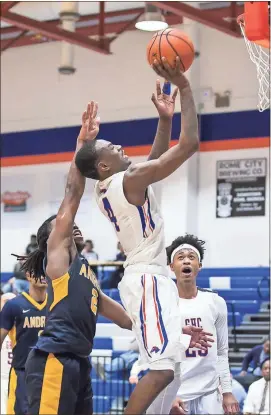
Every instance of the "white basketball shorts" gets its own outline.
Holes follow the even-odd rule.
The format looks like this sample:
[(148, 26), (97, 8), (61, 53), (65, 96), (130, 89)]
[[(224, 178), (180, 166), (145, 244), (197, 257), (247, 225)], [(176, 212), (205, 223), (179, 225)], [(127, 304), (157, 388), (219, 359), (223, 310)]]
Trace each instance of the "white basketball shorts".
[[(193, 414), (202, 415), (217, 415), (224, 414), (222, 403), (222, 398), (221, 394), (217, 388), (216, 390), (212, 392), (195, 399), (185, 402), (186, 415), (195, 415)], [(195, 385), (196, 388), (196, 382)]]
[(175, 284), (170, 277), (159, 275), (126, 272), (118, 286), (120, 293), (121, 300), (133, 323), (133, 330), (139, 345), (140, 355), (140, 365), (148, 365), (151, 370), (165, 370), (170, 369), (175, 370), (175, 363), (180, 362), (182, 354), (189, 346), (190, 340), (190, 336), (182, 335), (181, 318), (179, 308), (179, 298), (177, 289)]

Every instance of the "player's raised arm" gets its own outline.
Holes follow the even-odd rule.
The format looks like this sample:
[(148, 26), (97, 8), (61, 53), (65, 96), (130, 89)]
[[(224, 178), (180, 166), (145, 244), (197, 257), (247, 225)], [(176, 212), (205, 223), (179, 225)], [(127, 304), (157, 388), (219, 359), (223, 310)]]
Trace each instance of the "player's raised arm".
[(181, 110), (182, 117), (181, 120), (181, 131), (178, 144), (168, 150), (156, 160), (149, 161), (141, 163), (129, 167), (124, 176), (124, 191), (129, 202), (136, 205), (144, 203), (145, 192), (148, 185), (162, 180), (170, 175), (176, 170), (189, 158), (197, 151), (199, 144), (199, 139), (197, 115), (195, 104), (189, 82), (180, 70), (180, 63), (179, 58), (176, 58), (176, 67), (171, 69), (163, 57), (163, 67), (155, 61), (154, 68), (157, 74), (166, 79), (177, 86), (180, 92)]
[(148, 160), (154, 160), (160, 157), (164, 153), (168, 150), (171, 137), (172, 125), (172, 119), (174, 114), (175, 102), (178, 91), (178, 88), (175, 89), (172, 95), (170, 94), (171, 84), (167, 81), (164, 83), (163, 90), (161, 88), (160, 80), (156, 80), (156, 95), (153, 93), (151, 98), (159, 114), (159, 118), (156, 135), (149, 155)]
[(56, 217), (56, 223), (48, 239), (47, 246), (47, 263), (46, 272), (49, 277), (53, 279), (57, 278), (65, 274), (69, 268), (70, 260), (70, 249), (74, 244), (74, 252), (76, 255), (76, 249), (73, 240), (73, 233), (74, 221), (85, 187), (85, 179), (75, 165), (75, 158), (78, 151), (82, 148), (86, 141), (95, 139), (99, 131), (99, 119), (97, 119), (97, 114), (98, 108), (97, 104), (92, 101), (88, 106), (82, 117), (82, 126), (77, 141), (76, 150), (70, 168), (65, 189), (65, 195)]

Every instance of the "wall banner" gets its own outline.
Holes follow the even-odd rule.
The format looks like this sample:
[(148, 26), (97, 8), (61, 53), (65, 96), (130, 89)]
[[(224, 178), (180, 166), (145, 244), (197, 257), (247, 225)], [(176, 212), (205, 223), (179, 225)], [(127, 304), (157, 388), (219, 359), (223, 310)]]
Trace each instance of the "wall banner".
[(251, 158), (249, 159), (238, 159), (217, 161), (216, 172), (216, 218), (224, 218), (246, 216), (265, 216), (266, 184), (267, 158)]

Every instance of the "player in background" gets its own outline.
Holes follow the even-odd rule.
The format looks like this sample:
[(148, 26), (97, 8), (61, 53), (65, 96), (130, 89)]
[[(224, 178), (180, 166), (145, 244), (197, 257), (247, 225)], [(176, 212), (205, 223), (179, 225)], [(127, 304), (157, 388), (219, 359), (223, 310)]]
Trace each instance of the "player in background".
[(1, 312), (1, 355), (5, 340), (8, 336), (11, 340), (12, 350), (12, 354), (11, 369), (9, 375), (8, 399), (7, 406), (7, 414), (11, 414), (26, 415), (28, 408), (25, 381), (25, 364), (31, 348), (36, 344), (39, 334), (44, 328), (45, 324), (47, 297), (46, 291), (48, 286), (46, 280), (43, 276), (39, 281), (32, 277), (27, 273), (26, 275), (29, 282), (29, 292), (23, 292), (19, 295), (5, 303)]
[[(76, 155), (76, 164), (81, 173), (86, 177), (98, 180), (95, 190), (97, 202), (102, 212), (111, 222), (127, 257), (124, 275), (119, 285), (121, 299), (133, 323), (133, 330), (139, 344), (141, 363), (149, 365), (150, 371), (138, 383), (129, 400), (125, 413), (134, 415), (144, 413), (158, 394), (171, 383), (172, 400), (168, 398), (170, 393), (159, 408), (155, 408), (155, 413), (168, 414), (179, 387), (179, 375), (180, 349), (186, 350), (192, 344), (201, 340), (200, 328), (187, 327), (182, 337), (176, 327), (181, 327), (178, 293), (175, 285), (168, 275), (166, 256), (163, 220), (150, 184), (163, 180), (175, 171), (198, 150), (199, 143), (197, 114), (189, 82), (181, 72), (179, 58), (177, 58), (175, 68), (171, 69), (163, 57), (163, 68), (155, 61), (154, 68), (159, 75), (177, 86), (172, 96), (163, 93), (158, 80), (156, 88), (157, 95), (152, 95), (152, 100), (159, 113), (159, 121), (156, 136), (147, 162), (133, 165), (120, 146), (104, 140), (89, 141)], [(169, 149), (175, 101), (179, 89), (181, 99), (182, 119), (181, 132), (178, 144)]]
[[(183, 325), (189, 325), (200, 327), (213, 334), (215, 341), (212, 348), (205, 351), (189, 348), (185, 353), (185, 357), (181, 365), (181, 384), (178, 395), (184, 403), (186, 412), (180, 412), (188, 415), (197, 414), (235, 414), (239, 412), (239, 405), (232, 393), (231, 380), (228, 357), (228, 338), (227, 307), (224, 299), (211, 290), (198, 288), (196, 280), (201, 269), (205, 250), (204, 246), (205, 242), (192, 235), (187, 234), (174, 240), (167, 250), (168, 262), (177, 279), (177, 286), (180, 299), (179, 305)], [(173, 409), (177, 409), (181, 400), (177, 399), (174, 404)], [(222, 396), (218, 389), (221, 384)]]
[[(12, 347), (10, 339), (7, 335), (2, 343), (1, 352), (1, 414), (6, 414), (7, 405), (8, 391), (8, 386), (9, 374), (11, 366), (12, 358)], [(16, 294), (10, 293), (6, 293), (1, 295), (1, 311), (6, 302), (14, 298)]]
[[(45, 269), (48, 282), (48, 311), (45, 328), (36, 345), (30, 353), (26, 363), (26, 384), (29, 407), (28, 415), (48, 414), (69, 415), (92, 415), (92, 394), (90, 374), (91, 367), (89, 357), (92, 349), (98, 312), (124, 328), (131, 329), (132, 325), (131, 321), (124, 309), (119, 304), (103, 294), (100, 290), (95, 276), (91, 270), (87, 260), (80, 254), (84, 246), (84, 240), (80, 231), (74, 221), (85, 187), (85, 179), (77, 169), (73, 158), (67, 179), (65, 194), (57, 215), (50, 217), (42, 224), (37, 233), (38, 248), (24, 259), (23, 269), (40, 279)], [(76, 152), (85, 144), (85, 140), (91, 140), (95, 138), (99, 130), (99, 121), (97, 117), (97, 104), (91, 102), (82, 117), (82, 127), (77, 141)]]

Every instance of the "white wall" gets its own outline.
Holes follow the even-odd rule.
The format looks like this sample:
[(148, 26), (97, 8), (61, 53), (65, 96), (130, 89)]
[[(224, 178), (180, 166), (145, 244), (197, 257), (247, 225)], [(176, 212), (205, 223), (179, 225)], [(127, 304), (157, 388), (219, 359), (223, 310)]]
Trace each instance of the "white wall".
[(204, 103), (203, 112), (218, 112), (256, 109), (258, 98), (258, 90), (259, 86), (257, 78), (256, 69), (255, 65), (251, 62), (246, 48), (244, 39), (228, 36), (216, 30), (201, 25), (200, 30), (200, 55), (200, 84), (201, 88), (211, 86), (214, 92), (221, 93), (229, 89), (232, 93), (231, 104), (230, 108), (214, 108), (213, 101), (211, 100)]
[[(268, 149), (243, 150), (200, 153), (199, 158), (198, 179), (191, 177), (189, 170), (197, 160), (197, 156), (185, 164), (169, 178), (156, 187), (165, 223), (166, 241), (167, 245), (175, 238), (186, 232), (196, 233), (199, 237), (207, 241), (207, 251), (204, 265), (210, 267), (250, 266), (269, 265), (269, 180), (269, 162), (267, 176), (266, 213), (265, 217), (248, 217), (221, 219), (216, 219), (216, 160), (261, 157), (269, 157)], [(11, 212), (3, 214), (3, 203), (1, 214), (1, 271), (12, 271), (14, 261), (10, 252), (23, 253), (31, 233), (36, 233), (38, 228), (45, 219), (56, 212), (62, 199), (69, 163), (59, 163), (37, 166), (26, 166), (3, 168), (1, 176), (1, 191), (27, 191), (32, 195), (28, 203), (26, 212), (17, 213)], [(115, 257), (117, 240), (111, 224), (100, 212), (93, 197), (93, 183), (90, 179), (87, 183), (85, 194), (80, 206), (76, 221), (82, 230), (84, 237), (93, 239), (97, 251), (101, 259), (110, 259)], [(142, 161), (143, 157), (134, 157), (133, 162)], [(197, 181), (199, 189), (196, 195)]]
[[(151, 35), (140, 31), (131, 31), (125, 33), (112, 43), (112, 55), (106, 56), (75, 46), (75, 61), (78, 71), (72, 76), (62, 76), (57, 73), (60, 57), (60, 42), (53, 42), (29, 47), (11, 48), (4, 52), (1, 57), (1, 122), (2, 132), (19, 131), (79, 124), (81, 113), (89, 99), (94, 99), (99, 102), (102, 121), (112, 121), (139, 118), (147, 118), (155, 116), (156, 112), (150, 100), (155, 84), (156, 76), (147, 63), (145, 53), (146, 47)], [(216, 92), (223, 92), (228, 89), (232, 91), (233, 96), (231, 106), (225, 110), (230, 111), (256, 108), (258, 87), (254, 65), (250, 62), (243, 39), (237, 39), (198, 24), (197, 33), (200, 54), (199, 61), (200, 81), (193, 84), (198, 89), (210, 87)], [(203, 111), (208, 112), (222, 111), (214, 107), (213, 99), (205, 103)], [(184, 31), (188, 31), (187, 23), (183, 28), (179, 25)]]

